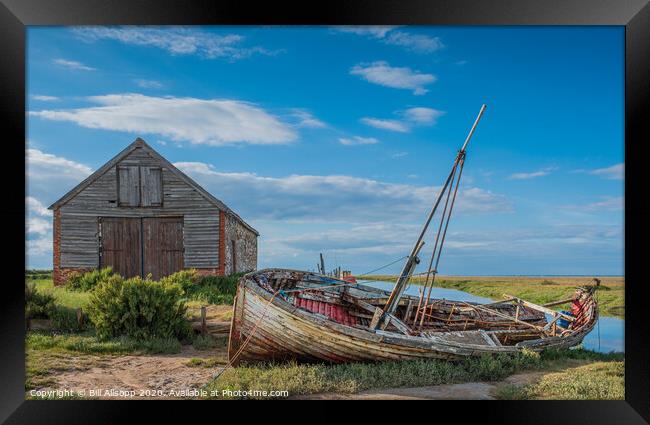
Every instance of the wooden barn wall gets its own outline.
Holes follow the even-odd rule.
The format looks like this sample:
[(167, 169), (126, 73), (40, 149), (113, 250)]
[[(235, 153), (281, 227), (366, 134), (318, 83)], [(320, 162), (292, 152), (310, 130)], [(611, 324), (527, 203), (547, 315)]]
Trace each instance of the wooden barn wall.
[[(219, 209), (207, 200), (199, 193), (164, 167), (162, 172), (163, 188), (163, 207), (117, 207), (117, 187), (116, 168), (114, 167), (103, 175), (61, 207), (61, 268), (99, 267), (98, 216), (133, 217), (167, 216), (184, 215), (184, 264), (186, 268), (217, 268), (219, 263), (218, 253), (219, 239)], [(116, 165), (163, 166), (157, 160), (141, 149), (137, 149)]]
[[(240, 223), (237, 219), (230, 215), (226, 214), (225, 243), (225, 274), (230, 274), (234, 272), (247, 272), (257, 269), (257, 236), (252, 232)], [(235, 271), (232, 267), (232, 240), (236, 241), (235, 245), (236, 253), (235, 258), (236, 260)]]

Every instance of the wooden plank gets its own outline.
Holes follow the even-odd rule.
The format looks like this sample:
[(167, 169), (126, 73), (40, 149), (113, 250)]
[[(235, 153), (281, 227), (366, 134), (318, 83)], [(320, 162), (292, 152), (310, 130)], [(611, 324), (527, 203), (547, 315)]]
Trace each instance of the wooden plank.
[(510, 295), (504, 294), (504, 297), (515, 298), (525, 306), (535, 310), (537, 310), (550, 315), (554, 315), (558, 314), (562, 316), (567, 320), (572, 321), (576, 319), (572, 316), (570, 316), (543, 306), (535, 304), (530, 302)]
[(388, 316), (389, 322), (387, 323), (391, 324), (401, 332), (405, 334), (406, 335), (411, 335), (411, 329), (405, 324), (400, 320), (392, 314), (388, 313), (386, 313), (387, 318)]

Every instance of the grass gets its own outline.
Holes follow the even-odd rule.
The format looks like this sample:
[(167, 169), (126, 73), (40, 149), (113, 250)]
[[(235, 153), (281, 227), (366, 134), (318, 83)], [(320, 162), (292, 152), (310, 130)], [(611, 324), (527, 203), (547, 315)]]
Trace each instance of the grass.
[(511, 400), (548, 399), (579, 400), (624, 400), (624, 361), (613, 361), (611, 362), (597, 362), (569, 369), (559, 372), (546, 374), (539, 381), (529, 385), (522, 386), (510, 385), (500, 388), (497, 392), (497, 398)]
[(91, 292), (72, 291), (62, 286), (54, 286), (52, 279), (32, 279), (29, 281), (35, 283), (37, 290), (45, 294), (50, 294), (55, 297), (55, 301), (58, 305), (72, 309), (75, 309), (81, 307), (82, 309), (87, 305), (90, 298)]
[(91, 331), (87, 331), (79, 334), (58, 334), (46, 332), (28, 332), (26, 339), (26, 349), (39, 350), (57, 349), (71, 353), (94, 354), (154, 354), (159, 353), (172, 354), (179, 353), (181, 349), (181, 344), (177, 339), (173, 338), (164, 339), (160, 338), (145, 340), (137, 340), (125, 337), (105, 340), (101, 340)]
[(192, 367), (197, 367), (214, 368), (219, 366), (223, 366), (228, 359), (224, 359), (217, 357), (211, 357), (209, 358), (191, 358), (186, 364), (187, 366)]
[(198, 335), (194, 337), (192, 344), (195, 349), (200, 351), (211, 350), (217, 346), (217, 341), (212, 335), (206, 334), (208, 335)]
[[(542, 304), (571, 297), (576, 287), (591, 283), (591, 278), (565, 277), (542, 278), (538, 277), (473, 277), (451, 276), (436, 276), (435, 287), (454, 289), (480, 296), (497, 300), (503, 299), (503, 294), (513, 295), (538, 304)], [(597, 295), (600, 307), (600, 315), (605, 316), (624, 318), (624, 277), (604, 277)], [(370, 276), (363, 276), (363, 280), (395, 281), (396, 276), (390, 275), (374, 275)], [(422, 275), (410, 279), (415, 284), (423, 284), (425, 279)], [(568, 304), (553, 307), (559, 310), (566, 309)]]
[(188, 300), (189, 301), (196, 301), (209, 304), (222, 305), (232, 305), (233, 303), (238, 281), (244, 273), (238, 273), (227, 276), (205, 276), (201, 278), (197, 284), (183, 286)]
[(474, 357), (457, 362), (451, 362), (440, 360), (421, 360), (401, 362), (365, 363), (356, 363), (335, 365), (317, 364), (310, 365), (293, 363), (277, 364), (248, 365), (226, 370), (221, 376), (209, 383), (204, 387), (208, 392), (217, 391), (219, 395), (225, 390), (260, 391), (287, 390), (290, 395), (297, 395), (332, 392), (339, 393), (352, 393), (375, 388), (414, 387), (478, 381), (499, 381), (512, 374), (524, 371), (552, 369), (568, 362), (584, 361), (612, 361), (622, 359), (623, 354), (603, 354), (582, 350), (565, 350), (558, 352), (541, 353), (524, 352), (511, 356), (505, 355)]

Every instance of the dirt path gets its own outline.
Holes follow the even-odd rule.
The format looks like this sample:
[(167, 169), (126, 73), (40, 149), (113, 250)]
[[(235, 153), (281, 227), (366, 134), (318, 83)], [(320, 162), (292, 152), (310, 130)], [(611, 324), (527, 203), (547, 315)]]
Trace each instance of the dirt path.
[[(203, 363), (207, 360), (224, 359), (225, 348), (218, 348), (207, 351), (199, 351), (190, 346), (183, 346), (180, 353), (163, 355), (133, 355), (104, 357), (93, 366), (85, 370), (73, 370), (57, 373), (54, 377), (56, 384), (49, 389), (67, 389), (76, 393), (83, 392), (84, 396), (89, 398), (112, 399), (173, 398), (184, 398), (178, 392), (183, 391), (196, 390), (209, 381), (220, 368), (213, 362), (209, 368)], [(201, 359), (201, 364), (192, 366), (189, 362), (193, 359)], [(99, 396), (90, 390), (100, 391)], [(155, 391), (154, 394), (145, 390)]]
[(496, 398), (494, 394), (498, 388), (504, 385), (525, 385), (534, 382), (542, 376), (543, 372), (532, 372), (512, 375), (504, 380), (496, 382), (475, 382), (456, 384), (448, 384), (425, 387), (380, 389), (363, 391), (356, 394), (348, 394), (326, 393), (289, 397), (293, 399), (310, 399), (331, 400), (338, 399), (361, 400), (365, 399), (384, 400), (416, 399), (457, 400), (492, 400)]

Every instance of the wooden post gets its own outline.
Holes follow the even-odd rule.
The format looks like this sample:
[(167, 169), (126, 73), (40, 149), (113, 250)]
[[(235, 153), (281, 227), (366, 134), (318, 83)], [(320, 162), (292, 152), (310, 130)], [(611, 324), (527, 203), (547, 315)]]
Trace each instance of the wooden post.
[(201, 308), (201, 334), (204, 335), (207, 333), (206, 313), (206, 308), (207, 307), (203, 306)]
[(76, 315), (79, 328), (80, 329), (82, 329), (84, 324), (84, 320), (82, 308), (80, 307), (76, 309)]
[(324, 260), (323, 255), (324, 254), (320, 253), (320, 272), (321, 274), (325, 274), (326, 273), (325, 268)]

